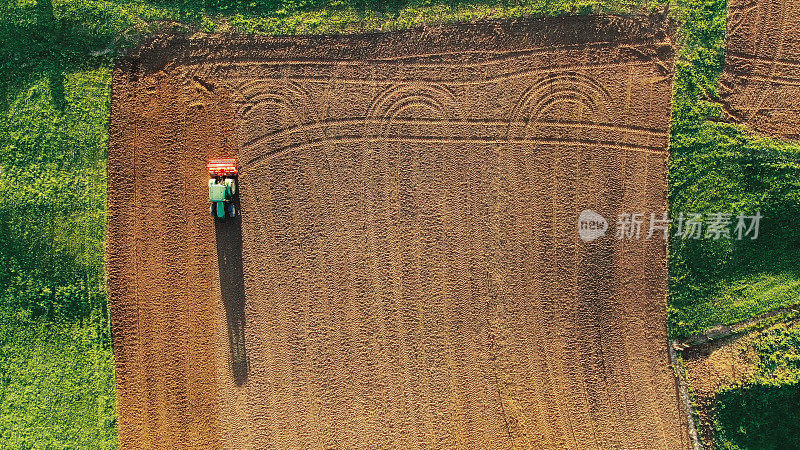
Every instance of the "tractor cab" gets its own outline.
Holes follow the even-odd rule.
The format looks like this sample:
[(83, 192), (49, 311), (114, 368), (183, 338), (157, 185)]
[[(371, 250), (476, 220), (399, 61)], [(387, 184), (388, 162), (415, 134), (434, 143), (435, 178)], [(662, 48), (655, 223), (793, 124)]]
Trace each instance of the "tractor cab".
[(234, 198), (237, 193), (237, 179), (238, 175), (237, 162), (235, 158), (223, 158), (221, 159), (211, 159), (207, 166), (210, 178), (208, 182), (209, 198), (211, 203), (210, 210), (211, 215), (217, 219), (234, 218), (238, 213)]

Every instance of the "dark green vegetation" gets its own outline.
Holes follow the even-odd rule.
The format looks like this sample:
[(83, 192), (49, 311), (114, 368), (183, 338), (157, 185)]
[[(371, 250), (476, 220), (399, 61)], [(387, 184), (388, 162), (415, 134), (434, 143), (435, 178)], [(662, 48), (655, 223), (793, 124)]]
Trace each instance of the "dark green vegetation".
[(731, 449), (756, 448), (760, 449), (789, 448), (800, 448), (800, 361), (800, 326), (782, 324), (771, 328), (760, 334), (753, 347), (760, 360), (756, 373), (750, 380), (740, 386), (725, 387), (717, 395), (717, 403), (715, 422), (715, 431), (720, 447)]
[[(113, 445), (114, 423), (109, 413), (113, 400), (113, 371), (104, 286), (103, 247), (105, 216), (105, 165), (111, 68), (115, 54), (154, 32), (168, 30), (237, 31), (272, 34), (337, 32), (398, 29), (416, 25), (488, 18), (631, 11), (643, 3), (637, 0), (483, 0), (473, 1), (285, 0), (281, 1), (165, 0), (8, 0), (0, 5), (0, 292), (2, 331), (0, 366), (0, 447), (83, 447), (96, 440)], [(722, 67), (726, 1), (722, 0), (679, 0), (672, 13), (684, 21), (676, 82), (670, 197), (673, 217), (682, 212), (762, 212), (764, 219), (759, 240), (747, 242), (672, 239), (670, 329), (675, 337), (693, 333), (718, 323), (732, 323), (797, 301), (800, 293), (800, 245), (791, 220), (799, 212), (800, 146), (753, 137), (732, 125), (720, 122), (721, 109), (712, 101)], [(660, 0), (645, 5), (664, 5)]]

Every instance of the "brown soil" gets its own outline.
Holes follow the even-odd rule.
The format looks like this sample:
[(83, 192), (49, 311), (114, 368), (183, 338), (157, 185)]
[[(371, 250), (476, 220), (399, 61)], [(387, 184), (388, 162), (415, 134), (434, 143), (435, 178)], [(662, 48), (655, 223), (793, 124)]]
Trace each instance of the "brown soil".
[[(666, 209), (666, 170), (673, 54), (667, 26), (644, 19), (586, 18), (466, 24), (395, 33), (342, 36), (158, 40), (120, 62), (115, 72), (109, 169), (109, 279), (117, 361), (120, 441), (123, 447), (330, 448), (422, 447), (447, 448), (687, 448), (689, 444), (667, 355), (665, 246), (662, 240), (616, 240), (612, 234), (585, 244), (577, 235), (577, 215), (588, 207), (611, 219), (624, 212), (660, 213)], [(208, 212), (205, 165), (208, 156), (239, 154), (242, 220), (215, 224)]]
[(730, 0), (728, 10), (728, 27), (726, 47), (726, 66), (721, 82), (721, 96), (727, 110), (736, 120), (745, 122), (758, 131), (778, 137), (800, 138), (800, 2), (791, 0)]

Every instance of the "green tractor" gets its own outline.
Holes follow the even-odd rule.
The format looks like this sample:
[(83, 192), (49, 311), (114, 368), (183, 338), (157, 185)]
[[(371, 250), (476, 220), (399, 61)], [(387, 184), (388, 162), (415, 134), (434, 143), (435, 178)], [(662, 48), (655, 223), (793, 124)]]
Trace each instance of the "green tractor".
[(234, 218), (238, 213), (234, 198), (237, 194), (237, 183), (238, 171), (235, 159), (213, 159), (208, 163), (208, 167), (210, 178), (208, 184), (211, 215), (217, 219)]

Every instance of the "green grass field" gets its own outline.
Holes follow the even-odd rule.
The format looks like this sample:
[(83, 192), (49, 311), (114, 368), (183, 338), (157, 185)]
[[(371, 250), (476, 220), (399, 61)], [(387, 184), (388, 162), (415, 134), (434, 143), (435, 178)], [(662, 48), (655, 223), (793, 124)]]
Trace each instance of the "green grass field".
[(27, 323), (17, 319), (3, 318), (0, 333), (0, 447), (9, 449), (44, 448), (62, 449), (75, 448), (116, 448), (114, 372), (113, 354), (93, 328), (76, 324), (55, 324)]
[[(434, 1), (384, 2), (369, 0), (287, 0), (279, 1), (9, 0), (0, 5), (0, 309), (3, 319), (0, 371), (3, 400), (0, 404), (0, 447), (67, 448), (114, 445), (113, 396), (113, 366), (109, 342), (103, 264), (106, 185), (105, 169), (111, 69), (117, 52), (159, 31), (185, 32), (189, 30), (278, 34), (390, 30), (425, 24), (491, 18), (631, 11), (639, 2), (611, 0)], [(800, 208), (800, 145), (754, 137), (736, 126), (719, 122), (720, 109), (712, 100), (722, 68), (726, 2), (722, 0), (678, 0), (671, 11), (683, 24), (679, 35), (680, 52), (675, 83), (670, 190), (671, 213), (726, 211), (751, 213), (759, 209), (764, 216), (760, 240), (751, 242), (671, 241), (670, 332), (676, 337), (692, 334), (719, 323), (733, 323), (776, 308), (796, 304), (800, 298), (800, 240), (789, 220)]]

